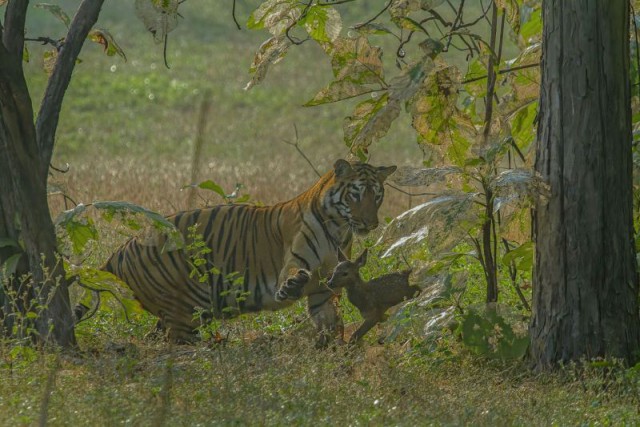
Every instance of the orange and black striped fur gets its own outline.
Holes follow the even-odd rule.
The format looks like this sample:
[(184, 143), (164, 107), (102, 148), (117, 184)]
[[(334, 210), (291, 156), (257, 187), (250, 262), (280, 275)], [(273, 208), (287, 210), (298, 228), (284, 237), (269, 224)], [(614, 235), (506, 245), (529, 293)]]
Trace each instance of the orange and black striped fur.
[[(330, 171), (308, 190), (291, 200), (268, 207), (245, 205), (223, 205), (178, 213), (168, 218), (188, 240), (188, 228), (194, 226), (212, 252), (205, 255), (206, 265), (200, 267), (200, 271), (216, 271), (203, 283), (190, 275), (194, 267), (185, 249), (165, 250), (166, 237), (151, 239), (133, 238), (111, 256), (104, 267), (129, 285), (144, 308), (159, 317), (170, 338), (175, 341), (192, 341), (200, 321), (193, 314), (199, 307), (217, 318), (244, 312), (282, 309), (303, 296), (308, 296), (308, 310), (320, 333), (320, 345), (341, 332), (342, 324), (331, 290), (319, 284), (319, 278), (328, 276), (337, 262), (338, 248), (349, 253), (353, 234), (365, 234), (378, 226), (377, 214), (384, 195), (383, 182), (397, 167), (380, 167), (338, 160)], [(237, 272), (242, 278), (240, 291), (247, 297), (239, 299), (228, 276)]]

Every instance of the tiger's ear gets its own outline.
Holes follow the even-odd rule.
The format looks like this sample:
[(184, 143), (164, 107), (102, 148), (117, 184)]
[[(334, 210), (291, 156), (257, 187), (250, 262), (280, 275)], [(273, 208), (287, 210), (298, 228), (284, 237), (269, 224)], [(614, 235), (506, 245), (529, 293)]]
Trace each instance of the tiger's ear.
[(358, 257), (354, 263), (360, 268), (364, 267), (366, 265), (368, 253), (368, 248), (365, 248), (361, 255)]
[(377, 168), (377, 174), (378, 178), (381, 182), (385, 180), (388, 176), (395, 172), (397, 168), (398, 167), (394, 165), (392, 166), (387, 166), (389, 167), (382, 166)]
[(338, 261), (341, 262), (348, 261), (348, 259), (341, 249), (339, 247), (337, 253)]
[(343, 159), (338, 159), (334, 164), (334, 168), (335, 176), (339, 179), (345, 179), (350, 177), (355, 173), (350, 163)]

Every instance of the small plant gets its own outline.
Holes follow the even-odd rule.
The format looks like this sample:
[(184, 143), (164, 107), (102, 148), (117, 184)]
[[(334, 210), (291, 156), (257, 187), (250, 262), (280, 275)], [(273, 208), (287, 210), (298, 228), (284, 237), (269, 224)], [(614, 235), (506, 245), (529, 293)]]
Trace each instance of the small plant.
[[(241, 314), (241, 306), (252, 293), (244, 290), (244, 277), (236, 271), (225, 276), (224, 280), (228, 285), (224, 291), (220, 292), (220, 296), (226, 299), (230, 296), (234, 304), (223, 307), (221, 311), (217, 311), (217, 301), (210, 300), (210, 307), (198, 307), (194, 313), (194, 320), (198, 320), (200, 324), (198, 330), (202, 339), (216, 343), (226, 341), (226, 337), (222, 333), (223, 323), (222, 319), (229, 317), (235, 317)], [(209, 262), (207, 255), (211, 253), (211, 250), (203, 239), (202, 234), (198, 232), (198, 224), (188, 227), (187, 244), (185, 248), (191, 267), (189, 278), (195, 278), (200, 284), (214, 286), (212, 278), (220, 275), (220, 270)], [(210, 289), (209, 295), (215, 295), (214, 289)]]

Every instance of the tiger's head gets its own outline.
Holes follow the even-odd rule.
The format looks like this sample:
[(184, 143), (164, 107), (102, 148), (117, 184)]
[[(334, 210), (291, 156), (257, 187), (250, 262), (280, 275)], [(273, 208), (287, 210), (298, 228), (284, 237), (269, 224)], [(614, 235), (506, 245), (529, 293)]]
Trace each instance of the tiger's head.
[(397, 166), (377, 167), (360, 162), (350, 163), (340, 158), (334, 165), (334, 171), (336, 184), (329, 195), (332, 206), (342, 218), (348, 222), (350, 228), (354, 233), (362, 235), (374, 230), (378, 225), (378, 210), (382, 203), (384, 195), (384, 180), (396, 170)]

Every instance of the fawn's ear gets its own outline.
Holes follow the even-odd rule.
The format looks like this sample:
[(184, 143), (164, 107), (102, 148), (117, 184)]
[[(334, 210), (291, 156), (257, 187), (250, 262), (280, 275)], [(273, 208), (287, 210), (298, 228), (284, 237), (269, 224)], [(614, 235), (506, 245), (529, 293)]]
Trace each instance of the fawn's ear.
[(337, 251), (338, 262), (341, 262), (348, 261), (348, 259), (341, 249), (339, 247)]
[(359, 267), (357, 268), (361, 268), (366, 265), (367, 260), (368, 250), (369, 249), (365, 248), (361, 255), (356, 259), (355, 264)]

